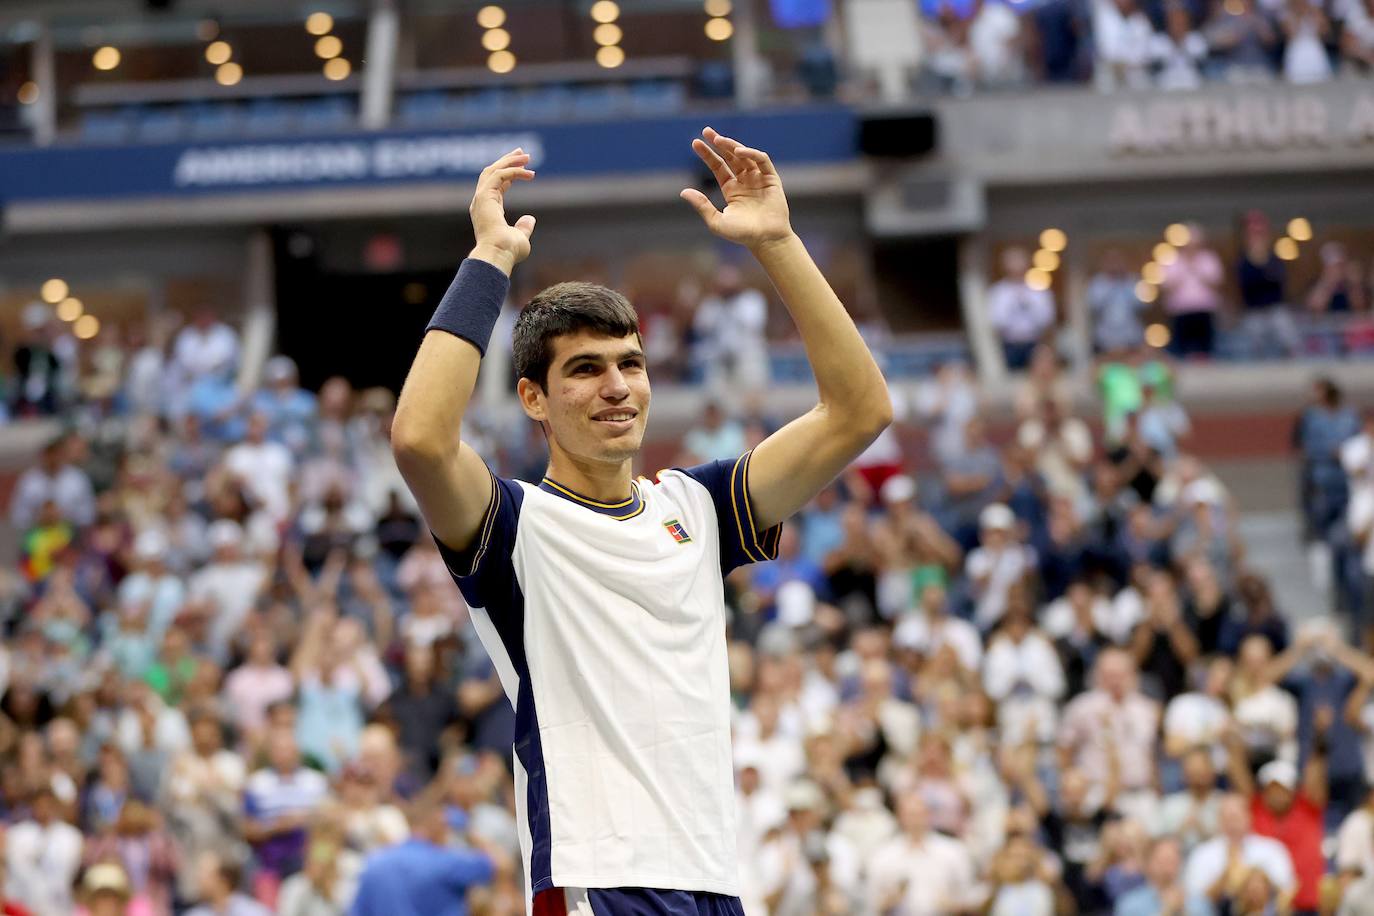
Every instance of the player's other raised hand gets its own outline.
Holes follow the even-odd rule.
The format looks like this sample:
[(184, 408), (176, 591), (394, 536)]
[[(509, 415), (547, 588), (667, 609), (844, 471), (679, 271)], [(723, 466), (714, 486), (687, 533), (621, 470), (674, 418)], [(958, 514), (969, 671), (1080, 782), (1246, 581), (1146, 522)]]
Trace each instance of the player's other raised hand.
[(529, 215), (522, 216), (511, 226), (507, 221), (504, 205), (504, 194), (515, 181), (527, 181), (534, 178), (535, 172), (528, 168), (530, 154), (517, 147), (484, 169), (480, 174), (469, 210), (476, 240), (471, 256), (491, 263), (509, 274), (515, 265), (524, 260), (530, 254), (530, 238), (535, 226), (535, 218)]
[(695, 189), (684, 189), (679, 195), (695, 208), (711, 231), (722, 238), (754, 249), (789, 238), (792, 234), (788, 207), (779, 176), (769, 156), (762, 151), (748, 147), (707, 127), (703, 131), (703, 139), (694, 139), (692, 148), (712, 172), (721, 189), (725, 203), (724, 210), (718, 210), (706, 195)]

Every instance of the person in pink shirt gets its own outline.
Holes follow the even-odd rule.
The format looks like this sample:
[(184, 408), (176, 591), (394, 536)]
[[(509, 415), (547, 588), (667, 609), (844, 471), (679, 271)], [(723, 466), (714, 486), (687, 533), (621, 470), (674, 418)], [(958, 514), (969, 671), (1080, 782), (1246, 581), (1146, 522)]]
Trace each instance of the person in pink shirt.
[(1216, 315), (1222, 305), (1221, 286), (1224, 280), (1224, 269), (1221, 259), (1214, 250), (1204, 245), (1205, 237), (1199, 224), (1188, 224), (1189, 238), (1187, 244), (1178, 249), (1176, 261), (1164, 267), (1162, 290), (1164, 305), (1171, 321), (1172, 352), (1181, 357), (1210, 357), (1214, 350)]
[(240, 737), (247, 741), (265, 728), (267, 711), (274, 703), (291, 698), (296, 686), (289, 670), (277, 661), (275, 640), (266, 631), (256, 631), (251, 638), (247, 659), (242, 665), (230, 672), (226, 678), (223, 690), (227, 706), (231, 713)]

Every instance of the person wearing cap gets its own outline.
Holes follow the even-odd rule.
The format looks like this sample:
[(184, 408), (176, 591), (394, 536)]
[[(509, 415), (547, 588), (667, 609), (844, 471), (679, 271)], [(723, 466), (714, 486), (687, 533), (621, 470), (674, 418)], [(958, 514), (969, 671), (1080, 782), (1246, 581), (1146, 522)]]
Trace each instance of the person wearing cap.
[(76, 911), (77, 916), (132, 916), (132, 909), (129, 905), (131, 894), (128, 878), (123, 867), (115, 862), (101, 862), (88, 868), (82, 877), (80, 884), (80, 896), (82, 904)]
[(146, 627), (150, 638), (159, 642), (187, 598), (186, 586), (182, 578), (169, 570), (166, 561), (171, 546), (166, 534), (160, 530), (150, 528), (139, 533), (134, 541), (134, 558), (137, 565), (119, 584), (117, 595), (121, 609), (146, 608)]
[(213, 552), (211, 561), (191, 576), (188, 587), (189, 598), (196, 602), (209, 601), (213, 609), (208, 651), (213, 659), (227, 659), (229, 643), (240, 630), (251, 613), (260, 593), (268, 584), (267, 571), (262, 564), (244, 556), (244, 532), (238, 523), (228, 519), (220, 519), (210, 524), (207, 536)]
[(1324, 731), (1331, 725), (1328, 714), (1324, 723), (1317, 723), (1322, 732), (1310, 751), (1300, 777), (1298, 768), (1286, 759), (1270, 760), (1252, 777), (1243, 742), (1234, 730), (1227, 736), (1230, 755), (1229, 775), (1233, 790), (1249, 799), (1250, 817), (1256, 835), (1280, 841), (1288, 852), (1295, 871), (1297, 886), (1291, 902), (1297, 910), (1315, 912), (1320, 906), (1320, 886), (1326, 863), (1322, 848), (1327, 797), (1327, 749)]
[(978, 517), (981, 545), (969, 553), (965, 565), (965, 572), (971, 581), (973, 595), (976, 603), (974, 618), (980, 629), (988, 632), (999, 622), (1005, 610), (1009, 593), (1015, 588), (1021, 586), (1036, 569), (1036, 554), (1033, 548), (1021, 543), (1016, 530), (1016, 519), (1011, 509), (1002, 503), (993, 503), (982, 510)]
[(251, 412), (264, 415), (267, 422), (269, 439), (287, 446), (297, 458), (303, 455), (313, 438), (313, 428), (319, 413), (315, 395), (301, 388), (296, 363), (287, 356), (277, 355), (267, 360), (263, 373), (263, 387), (256, 392), (249, 403)]

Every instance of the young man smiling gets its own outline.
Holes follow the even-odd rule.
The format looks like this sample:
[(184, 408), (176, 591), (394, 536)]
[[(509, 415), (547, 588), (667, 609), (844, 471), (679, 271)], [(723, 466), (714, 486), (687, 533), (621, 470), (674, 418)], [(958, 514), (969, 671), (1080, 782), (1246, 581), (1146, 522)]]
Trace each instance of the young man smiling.
[(559, 284), (533, 297), (516, 322), (513, 340), (518, 396), (526, 414), (544, 427), (551, 453), (546, 478), (537, 486), (496, 478), (458, 433), (513, 267), (529, 254), (534, 218), (505, 219), (504, 195), (514, 182), (533, 178), (527, 153), (516, 149), (483, 170), (470, 208), (477, 243), (432, 319), (399, 400), (391, 435), (397, 462), (472, 609), (472, 619), (516, 711), (515, 780), (530, 913), (650, 913), (739, 914), (723, 576), (737, 566), (775, 556), (781, 524), (825, 486), (891, 422), (886, 383), (853, 323), (792, 229), (780, 179), (769, 156), (707, 128), (692, 147), (715, 175), (727, 206), (721, 211), (696, 189), (680, 194), (719, 238), (747, 246), (776, 285), (803, 338), (820, 391), (817, 405), (741, 457), (634, 480), (631, 463), (641, 447), (650, 404), (650, 384), (634, 309), (620, 293), (584, 282)]

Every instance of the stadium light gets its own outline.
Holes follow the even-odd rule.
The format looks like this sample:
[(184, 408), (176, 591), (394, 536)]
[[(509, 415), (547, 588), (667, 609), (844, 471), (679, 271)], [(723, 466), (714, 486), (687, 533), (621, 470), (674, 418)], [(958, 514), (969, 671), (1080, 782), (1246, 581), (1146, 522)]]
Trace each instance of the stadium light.
[(1135, 294), (1140, 301), (1147, 304), (1152, 303), (1157, 299), (1158, 292), (1156, 287), (1143, 280), (1137, 283), (1135, 287)]
[(40, 94), (38, 84), (32, 81), (27, 81), (21, 85), (17, 93), (17, 99), (21, 105), (33, 105), (38, 99)]
[(76, 322), (84, 313), (84, 304), (78, 299), (74, 297), (67, 297), (57, 303), (55, 311), (58, 318), (67, 323)]
[(1297, 259), (1299, 252), (1299, 247), (1296, 241), (1292, 238), (1285, 236), (1276, 241), (1274, 247), (1274, 252), (1280, 259), (1289, 261)]
[(73, 328), (73, 332), (77, 338), (84, 340), (92, 339), (98, 335), (100, 328), (100, 323), (96, 316), (89, 314), (84, 314), (76, 320)]
[(488, 5), (478, 11), (476, 19), (479, 26), (485, 29), (495, 29), (501, 27), (506, 21), (506, 13), (500, 6)]
[(1190, 231), (1186, 225), (1179, 223), (1170, 224), (1165, 230), (1164, 235), (1166, 241), (1171, 245), (1177, 248), (1185, 247), (1191, 239), (1191, 235)]
[(343, 47), (341, 39), (334, 35), (326, 35), (317, 39), (314, 49), (317, 56), (327, 60), (336, 58), (341, 54)]
[(1163, 266), (1169, 266), (1176, 262), (1178, 257), (1177, 249), (1172, 245), (1167, 242), (1160, 242), (1153, 247), (1153, 257), (1156, 262)]
[(330, 60), (326, 61), (323, 67), (323, 72), (326, 78), (333, 81), (338, 81), (347, 78), (351, 72), (351, 63), (346, 59), (341, 57), (337, 57)]
[(241, 81), (243, 74), (242, 68), (239, 64), (232, 62), (227, 62), (220, 65), (217, 69), (215, 75), (215, 79), (220, 85), (227, 86), (231, 86), (235, 85)]
[(731, 0), (705, 0), (704, 5), (704, 10), (707, 15), (711, 17), (727, 17), (732, 11), (732, 5)]
[(507, 50), (500, 50), (489, 55), (487, 63), (488, 68), (493, 72), (500, 74), (507, 73), (514, 69), (517, 61), (515, 55), (511, 52)]
[(598, 23), (607, 23), (614, 22), (620, 16), (620, 7), (612, 0), (597, 0), (590, 9), (591, 18)]
[(232, 56), (232, 48), (228, 42), (223, 40), (217, 40), (208, 45), (205, 50), (206, 61), (213, 65), (221, 65), (227, 63)]
[(1311, 240), (1313, 235), (1313, 231), (1310, 223), (1306, 218), (1298, 217), (1289, 221), (1287, 228), (1288, 236), (1299, 242), (1305, 242)]
[(1025, 273), (1025, 282), (1031, 289), (1039, 291), (1047, 290), (1050, 286), (1053, 278), (1049, 272), (1038, 267), (1033, 267)]
[(322, 11), (317, 11), (310, 14), (306, 19), (305, 28), (311, 35), (322, 36), (333, 30), (334, 22), (332, 15)]
[(733, 34), (734, 28), (730, 20), (723, 18), (713, 18), (706, 21), (705, 28), (705, 33), (708, 38), (714, 41), (724, 41), (729, 39)]
[(1156, 323), (1148, 326), (1145, 332), (1145, 339), (1147, 344), (1152, 347), (1160, 349), (1167, 347), (1171, 340), (1171, 333), (1167, 325)]
[(506, 50), (511, 42), (510, 32), (502, 28), (492, 28), (483, 33), (481, 42), (484, 49), (490, 52)]
[(67, 283), (62, 278), (51, 278), (42, 284), (40, 291), (41, 298), (49, 304), (55, 304), (60, 302), (68, 296), (70, 291)]
[(1066, 248), (1068, 239), (1066, 233), (1057, 228), (1046, 228), (1040, 235), (1039, 241), (1042, 248), (1051, 252), (1061, 252)]
[(1144, 281), (1153, 285), (1158, 285), (1162, 283), (1163, 279), (1163, 269), (1157, 262), (1151, 261), (1143, 265), (1141, 271), (1141, 276)]
[(604, 68), (613, 69), (623, 64), (625, 57), (625, 52), (618, 46), (612, 45), (599, 48), (595, 56), (596, 62)]
[(1061, 261), (1060, 257), (1056, 252), (1046, 249), (1041, 249), (1036, 251), (1033, 257), (1033, 263), (1035, 267), (1048, 272), (1054, 272), (1060, 265)]
[(121, 54), (117, 48), (107, 45), (96, 50), (92, 59), (93, 66), (97, 69), (103, 71), (110, 71), (115, 69), (121, 61)]
[(609, 46), (619, 44), (623, 36), (623, 31), (619, 26), (613, 23), (606, 23), (597, 26), (593, 32), (593, 36), (596, 43), (601, 46)]

